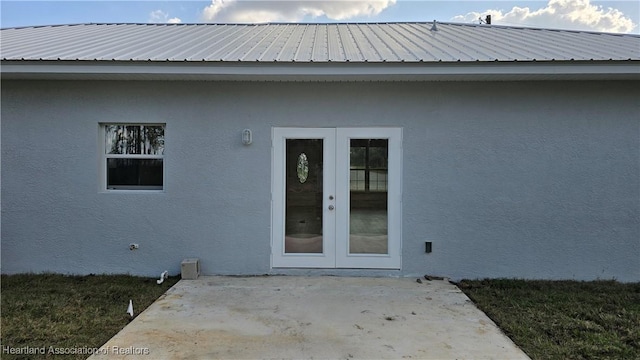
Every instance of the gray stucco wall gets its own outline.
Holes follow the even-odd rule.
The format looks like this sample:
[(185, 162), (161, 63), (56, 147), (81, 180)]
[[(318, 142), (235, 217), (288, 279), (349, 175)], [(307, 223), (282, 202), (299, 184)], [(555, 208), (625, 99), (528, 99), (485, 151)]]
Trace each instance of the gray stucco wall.
[[(183, 257), (200, 257), (204, 274), (270, 274), (270, 201), (271, 127), (276, 126), (311, 126), (315, 127), (392, 125), (403, 127), (403, 269), (399, 271), (289, 271), (284, 273), (322, 273), (411, 276), (429, 273), (459, 278), (508, 277), (560, 279), (614, 279), (640, 282), (640, 88), (638, 82), (354, 83), (310, 83), (2, 81), (2, 240), (1, 272), (126, 273), (155, 276), (165, 269), (177, 275)], [(149, 194), (103, 193), (99, 191), (98, 123), (103, 122), (166, 122), (165, 192)], [(245, 128), (253, 129), (254, 143), (243, 147), (239, 133)], [(424, 241), (433, 241), (433, 253), (424, 254)], [(140, 243), (140, 250), (130, 252), (128, 244)]]

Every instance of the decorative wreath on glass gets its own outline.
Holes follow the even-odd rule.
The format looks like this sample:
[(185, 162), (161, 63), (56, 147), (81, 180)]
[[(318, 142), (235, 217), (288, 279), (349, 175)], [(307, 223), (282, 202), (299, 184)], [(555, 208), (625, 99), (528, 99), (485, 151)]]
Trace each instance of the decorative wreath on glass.
[(297, 166), (297, 175), (300, 182), (301, 183), (305, 183), (308, 177), (309, 170), (307, 157), (305, 153), (301, 153), (298, 157)]

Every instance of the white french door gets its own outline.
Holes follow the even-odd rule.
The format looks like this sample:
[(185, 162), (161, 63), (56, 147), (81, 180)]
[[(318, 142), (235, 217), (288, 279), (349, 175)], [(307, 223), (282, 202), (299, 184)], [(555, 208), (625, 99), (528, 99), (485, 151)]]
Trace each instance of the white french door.
[(399, 269), (401, 265), (401, 128), (274, 128), (272, 135), (273, 143), (272, 166), (272, 267), (323, 268), (376, 268)]

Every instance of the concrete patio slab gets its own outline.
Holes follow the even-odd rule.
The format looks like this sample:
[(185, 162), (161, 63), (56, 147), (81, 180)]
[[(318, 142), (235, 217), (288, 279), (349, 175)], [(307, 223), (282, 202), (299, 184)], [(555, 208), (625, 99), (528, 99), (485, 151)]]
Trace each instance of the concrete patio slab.
[(529, 359), (526, 355), (483, 313), (455, 286), (445, 281), (425, 281), (421, 284), (414, 279), (398, 278), (267, 276), (251, 277), (222, 277), (214, 276), (179, 282), (102, 347), (91, 359), (257, 359), (270, 358), (377, 359)]

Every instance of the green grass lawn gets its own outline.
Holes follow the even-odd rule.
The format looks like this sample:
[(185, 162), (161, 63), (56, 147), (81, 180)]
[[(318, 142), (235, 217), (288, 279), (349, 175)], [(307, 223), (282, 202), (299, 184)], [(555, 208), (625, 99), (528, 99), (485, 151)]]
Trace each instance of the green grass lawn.
[[(126, 313), (129, 299), (133, 301), (135, 315), (141, 312), (179, 280), (171, 277), (159, 286), (154, 279), (120, 275), (106, 276), (67, 276), (48, 274), (42, 275), (1, 275), (1, 331), (2, 359), (38, 359), (42, 358), (69, 359), (86, 359), (89, 355), (56, 355), (49, 353), (50, 347), (63, 349), (80, 348), (98, 348), (130, 322), (130, 316)], [(7, 352), (7, 347), (18, 349), (26, 347), (39, 349), (45, 346), (47, 354), (42, 355), (12, 355)]]
[(583, 282), (569, 281), (480, 280), (476, 281), (465, 281), (457, 284), (507, 335), (533, 359), (640, 359), (640, 283), (623, 284), (612, 281)]

